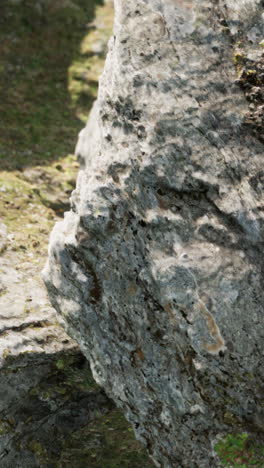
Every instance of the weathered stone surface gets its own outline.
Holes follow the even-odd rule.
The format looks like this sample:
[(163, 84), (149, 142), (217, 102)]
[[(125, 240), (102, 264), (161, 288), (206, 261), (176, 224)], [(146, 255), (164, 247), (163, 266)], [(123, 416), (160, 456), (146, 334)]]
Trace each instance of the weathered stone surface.
[[(212, 447), (216, 438), (233, 430), (263, 433), (263, 165), (263, 145), (259, 133), (247, 121), (248, 107), (236, 58), (238, 53), (254, 63), (261, 61), (262, 50), (259, 44), (264, 36), (262, 2), (223, 0), (212, 2), (204, 0), (116, 0), (115, 30), (100, 85), (99, 96), (86, 130), (81, 133), (77, 151), (84, 164), (72, 197), (72, 209), (54, 229), (51, 238), (49, 260), (44, 275), (52, 302), (64, 321), (67, 332), (76, 339), (90, 361), (95, 379), (125, 412), (134, 427), (138, 437), (146, 446), (158, 465), (165, 468), (219, 466)], [(263, 78), (259, 76), (259, 87), (263, 86)]]

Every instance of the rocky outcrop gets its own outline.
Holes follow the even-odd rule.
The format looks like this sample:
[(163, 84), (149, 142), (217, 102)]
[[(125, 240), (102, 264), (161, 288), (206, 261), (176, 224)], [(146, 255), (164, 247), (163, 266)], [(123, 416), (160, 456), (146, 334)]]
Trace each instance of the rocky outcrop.
[[(90, 361), (95, 379), (124, 411), (139, 438), (147, 447), (159, 467), (166, 468), (219, 466), (213, 450), (214, 441), (223, 434), (236, 430), (263, 434), (263, 226), (263, 145), (259, 128), (248, 122), (249, 104), (245, 95), (246, 78), (261, 69), (247, 66), (261, 63), (263, 33), (262, 2), (223, 0), (212, 2), (204, 0), (116, 0), (115, 29), (100, 86), (98, 99), (87, 127), (81, 134), (77, 149), (83, 164), (72, 199), (72, 209), (55, 228), (51, 236), (49, 259), (44, 275), (52, 303), (60, 314), (67, 332), (77, 340), (83, 352)], [(257, 78), (259, 89), (264, 89), (261, 72)]]

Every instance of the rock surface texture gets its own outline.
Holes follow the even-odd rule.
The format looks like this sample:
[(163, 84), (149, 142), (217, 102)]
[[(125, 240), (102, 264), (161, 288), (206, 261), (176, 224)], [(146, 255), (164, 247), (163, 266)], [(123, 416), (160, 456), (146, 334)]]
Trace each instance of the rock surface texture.
[[(51, 236), (49, 258), (44, 275), (52, 303), (63, 319), (67, 332), (77, 340), (82, 350), (90, 361), (95, 379), (125, 412), (138, 437), (147, 447), (159, 468), (206, 468), (220, 464), (213, 450), (214, 441), (223, 434), (242, 431), (261, 434), (264, 430), (263, 391), (263, 236), (263, 142), (259, 122), (254, 123), (254, 112), (260, 117), (263, 107), (253, 98), (263, 94), (263, 76), (261, 72), (263, 29), (263, 1), (243, 0), (115, 0), (115, 29), (100, 85), (99, 96), (86, 129), (81, 132), (77, 150), (83, 164), (72, 199), (72, 209), (55, 228)], [(249, 105), (252, 94), (243, 92), (258, 86)]]

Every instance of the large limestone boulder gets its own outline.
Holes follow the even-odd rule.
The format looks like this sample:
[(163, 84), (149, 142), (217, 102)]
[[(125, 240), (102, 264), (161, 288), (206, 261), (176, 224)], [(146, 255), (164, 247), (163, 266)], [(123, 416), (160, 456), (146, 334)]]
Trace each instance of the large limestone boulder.
[(59, 313), (68, 333), (77, 340), (84, 354), (90, 361), (95, 379), (124, 411), (140, 439), (161, 468), (219, 466), (212, 447), (219, 436), (234, 430), (262, 434), (264, 429), (263, 390), (263, 144), (259, 121), (255, 124), (254, 113), (263, 114), (262, 101), (254, 98), (249, 105), (250, 89), (258, 87), (253, 96), (263, 95), (263, 75), (255, 75), (261, 70), (263, 33), (262, 2), (255, 0), (209, 2), (205, 0), (116, 0), (115, 29), (100, 86), (99, 97), (87, 127), (81, 134), (77, 149), (83, 164), (72, 199), (72, 210), (55, 227), (51, 236), (49, 258), (44, 275), (52, 303)]

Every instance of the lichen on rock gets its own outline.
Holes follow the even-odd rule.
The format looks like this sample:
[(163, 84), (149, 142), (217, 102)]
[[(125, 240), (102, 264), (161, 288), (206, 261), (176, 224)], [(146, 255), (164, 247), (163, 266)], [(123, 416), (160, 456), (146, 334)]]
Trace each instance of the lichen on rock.
[(220, 466), (212, 446), (219, 436), (233, 431), (263, 434), (263, 246), (263, 143), (249, 125), (244, 124), (249, 105), (237, 80), (234, 45), (238, 35), (249, 33), (254, 46), (263, 32), (263, 23), (252, 21), (262, 12), (261, 1), (236, 3), (230, 0), (215, 2), (203, 0), (176, 1), (168, 0), (115, 0), (115, 27), (99, 89), (99, 95), (87, 127), (81, 132), (77, 150), (83, 166), (71, 199), (72, 210), (55, 227), (51, 236), (49, 258), (44, 275), (52, 303), (59, 313), (69, 334), (77, 340), (83, 352), (90, 361), (94, 377), (124, 412), (159, 467), (203, 468)]

